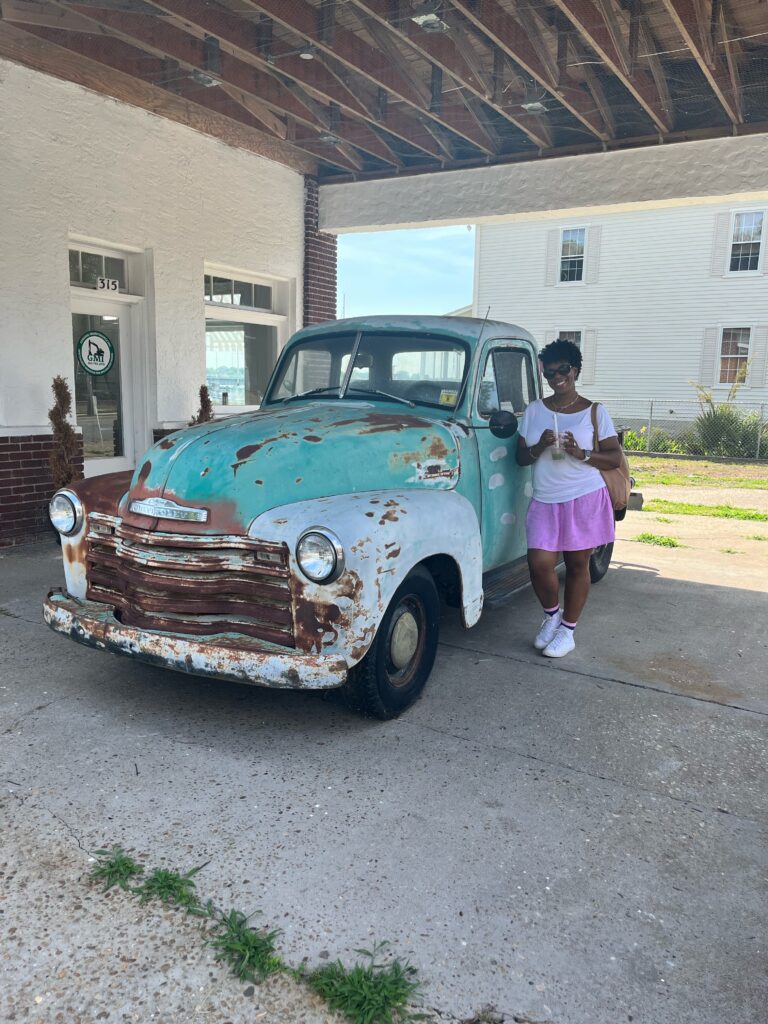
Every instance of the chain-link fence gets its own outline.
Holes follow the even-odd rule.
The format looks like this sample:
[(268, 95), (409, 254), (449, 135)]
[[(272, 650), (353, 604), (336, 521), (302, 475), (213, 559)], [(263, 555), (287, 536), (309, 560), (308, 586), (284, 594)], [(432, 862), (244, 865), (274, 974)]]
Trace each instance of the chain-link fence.
[(746, 459), (768, 459), (768, 405), (736, 401), (673, 401), (656, 399), (644, 401), (619, 401), (606, 403), (618, 430), (623, 431), (624, 450), (653, 453)]

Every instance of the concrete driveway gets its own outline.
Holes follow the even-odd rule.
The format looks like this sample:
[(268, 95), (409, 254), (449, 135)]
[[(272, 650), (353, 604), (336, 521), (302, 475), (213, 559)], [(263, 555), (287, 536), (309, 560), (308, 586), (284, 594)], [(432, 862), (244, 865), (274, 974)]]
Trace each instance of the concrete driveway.
[(528, 592), (466, 633), (448, 612), (438, 660), (425, 697), (399, 720), (384, 724), (358, 719), (336, 701), (187, 678), (79, 647), (47, 631), (40, 621), (40, 596), (61, 579), (58, 550), (47, 543), (0, 554), (0, 704), (5, 892), (0, 922), (6, 983), (0, 1005), (2, 1020), (320, 1021), (327, 1018), (311, 999), (249, 992), (214, 965), (176, 916), (142, 908), (125, 896), (107, 900), (84, 884), (88, 850), (116, 842), (145, 854), (152, 863), (185, 870), (209, 860), (197, 879), (201, 894), (222, 905), (263, 911), (265, 922), (282, 928), (281, 950), (291, 963), (341, 956), (381, 938), (420, 968), (427, 1003), (447, 1020), (467, 1018), (490, 1003), (506, 1020), (582, 1024), (715, 1024), (762, 1021), (766, 1005), (766, 688), (768, 597), (751, 565), (727, 575), (701, 571), (701, 549), (668, 550), (640, 545), (629, 538), (650, 527), (646, 513), (623, 523), (610, 574), (593, 592), (573, 656), (552, 664), (529, 646), (539, 614)]

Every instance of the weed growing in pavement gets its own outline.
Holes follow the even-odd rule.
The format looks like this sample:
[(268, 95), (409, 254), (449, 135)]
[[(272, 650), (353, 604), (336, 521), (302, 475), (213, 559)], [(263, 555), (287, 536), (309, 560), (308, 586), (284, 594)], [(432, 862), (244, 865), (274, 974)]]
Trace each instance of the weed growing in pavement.
[(665, 516), (657, 516), (656, 519), (657, 522), (665, 523), (669, 523), (674, 522), (672, 518)]
[(285, 970), (286, 966), (275, 950), (275, 940), (280, 933), (279, 930), (254, 929), (250, 927), (246, 915), (234, 909), (227, 914), (220, 916), (216, 931), (208, 941), (210, 946), (216, 951), (216, 959), (227, 963), (232, 973), (241, 981), (261, 982), (271, 975)]
[(94, 856), (99, 858), (91, 870), (91, 877), (94, 882), (103, 883), (103, 891), (106, 891), (114, 886), (118, 886), (124, 890), (128, 890), (130, 881), (143, 873), (143, 867), (135, 861), (118, 845), (113, 845), (112, 850), (102, 849), (93, 851)]
[(644, 503), (642, 511), (705, 516), (763, 522), (768, 522), (768, 513), (764, 513), (754, 510), (735, 507), (728, 505), (706, 505), (671, 501), (663, 499), (652, 499)]
[(138, 896), (142, 904), (154, 899), (183, 908), (190, 914), (210, 919), (211, 925), (201, 929), (217, 960), (227, 964), (232, 974), (241, 981), (260, 983), (272, 975), (284, 973), (309, 986), (326, 1001), (332, 1009), (341, 1011), (355, 1024), (403, 1024), (424, 1019), (424, 1015), (408, 1009), (408, 1001), (422, 991), (416, 968), (396, 958), (384, 963), (380, 956), (389, 943), (376, 943), (372, 950), (357, 949), (363, 959), (348, 970), (339, 960), (311, 971), (303, 964), (295, 970), (286, 964), (275, 950), (275, 942), (281, 931), (250, 928), (248, 916), (234, 908), (225, 914), (209, 900), (203, 904), (198, 898), (193, 877), (207, 865), (201, 865), (184, 874), (166, 869), (154, 869), (137, 885), (130, 885), (130, 880), (144, 873), (143, 867), (129, 857), (119, 845), (93, 852), (98, 859), (91, 872), (92, 881), (104, 883), (104, 891), (116, 885)]
[(648, 532), (643, 532), (632, 539), (638, 542), (658, 546), (673, 548), (685, 547), (679, 541), (671, 537), (658, 535)]
[(193, 878), (205, 865), (201, 865), (183, 875), (175, 871), (164, 869), (155, 869), (134, 891), (140, 898), (140, 902), (145, 903), (153, 899), (159, 900), (164, 904), (173, 904), (197, 916), (209, 916), (209, 909), (201, 905), (196, 893)]
[(342, 1012), (355, 1024), (395, 1024), (423, 1019), (423, 1015), (414, 1015), (407, 1010), (408, 1001), (421, 990), (416, 969), (407, 962), (403, 963), (396, 959), (384, 964), (379, 958), (388, 943), (380, 942), (370, 950), (360, 949), (354, 951), (364, 958), (348, 969), (338, 960), (318, 968), (307, 977), (310, 987), (324, 998), (331, 1008)]
[(748, 536), (748, 539), (759, 541), (768, 541), (768, 535), (764, 534), (753, 534)]
[(743, 553), (735, 549), (729, 548), (720, 549), (722, 553), (732, 554)]

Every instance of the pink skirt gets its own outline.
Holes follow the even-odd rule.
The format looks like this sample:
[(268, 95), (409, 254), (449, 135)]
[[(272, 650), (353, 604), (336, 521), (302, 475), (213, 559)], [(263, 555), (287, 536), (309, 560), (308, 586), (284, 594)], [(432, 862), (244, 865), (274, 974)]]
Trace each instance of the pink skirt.
[(609, 493), (605, 486), (595, 491), (575, 499), (559, 503), (544, 503), (532, 498), (526, 515), (527, 547), (551, 551), (580, 551), (595, 548), (613, 541), (615, 537), (615, 519)]

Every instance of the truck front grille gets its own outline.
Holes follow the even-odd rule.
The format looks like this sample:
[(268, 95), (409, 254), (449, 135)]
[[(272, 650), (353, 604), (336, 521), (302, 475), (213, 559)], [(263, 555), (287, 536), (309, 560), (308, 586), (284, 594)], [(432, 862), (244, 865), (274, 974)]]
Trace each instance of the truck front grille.
[(203, 536), (148, 532), (123, 525), (119, 519), (91, 512), (87, 537), (87, 598), (113, 606), (117, 618), (128, 626), (197, 636), (238, 633), (290, 647), (295, 647), (287, 545), (262, 542), (237, 536)]

